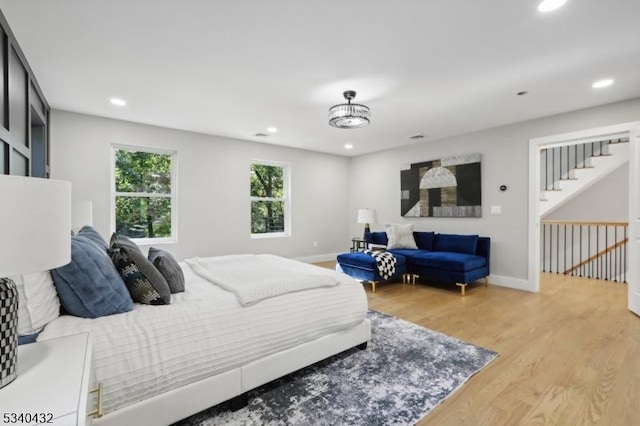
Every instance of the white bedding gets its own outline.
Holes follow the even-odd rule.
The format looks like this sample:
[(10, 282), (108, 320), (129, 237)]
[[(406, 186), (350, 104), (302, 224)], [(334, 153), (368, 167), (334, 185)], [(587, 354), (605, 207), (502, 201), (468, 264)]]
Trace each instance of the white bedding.
[[(267, 299), (248, 307), (241, 307), (235, 295), (212, 284), (195, 274), (186, 264), (182, 263), (186, 281), (186, 292), (172, 295), (172, 304), (164, 306), (135, 305), (133, 312), (94, 319), (62, 316), (48, 325), (37, 340), (43, 340), (83, 332), (91, 332), (93, 344), (95, 379), (104, 385), (104, 409), (107, 413), (136, 402), (242, 365), (246, 363), (331, 333), (354, 326), (364, 320), (367, 307), (366, 296), (361, 285), (346, 275), (330, 271), (341, 284), (334, 287), (327, 287), (292, 293)], [(309, 265), (289, 260), (292, 269), (306, 269)]]
[(302, 291), (314, 288), (335, 286), (339, 281), (332, 275), (325, 272), (326, 270), (307, 265), (306, 269), (289, 267), (291, 260), (268, 254), (243, 254), (216, 257), (187, 259), (185, 263), (198, 275), (214, 284), (234, 293), (243, 306), (249, 306), (262, 300), (296, 291)]

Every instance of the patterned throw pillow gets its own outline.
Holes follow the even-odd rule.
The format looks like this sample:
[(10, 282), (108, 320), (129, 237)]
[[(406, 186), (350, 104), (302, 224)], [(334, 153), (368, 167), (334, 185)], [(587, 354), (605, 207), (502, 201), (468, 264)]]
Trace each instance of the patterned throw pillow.
[(171, 293), (169, 285), (164, 277), (158, 269), (147, 258), (133, 241), (126, 237), (114, 233), (111, 238), (111, 250), (119, 250), (125, 253), (135, 264), (140, 273), (144, 275), (161, 297), (165, 304), (170, 304), (171, 300)]
[(156, 289), (144, 274), (140, 270), (131, 257), (122, 249), (113, 249), (110, 254), (116, 268), (122, 277), (129, 292), (134, 302), (152, 305), (162, 305), (167, 304)]
[(148, 258), (160, 272), (166, 280), (169, 286), (171, 293), (176, 293), (185, 291), (185, 281), (184, 274), (180, 266), (174, 257), (169, 252), (151, 247), (148, 254)]

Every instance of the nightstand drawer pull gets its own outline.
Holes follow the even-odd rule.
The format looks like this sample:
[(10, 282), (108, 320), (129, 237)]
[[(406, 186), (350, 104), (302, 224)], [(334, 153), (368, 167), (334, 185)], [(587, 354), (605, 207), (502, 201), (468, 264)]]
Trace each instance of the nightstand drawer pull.
[(90, 393), (97, 393), (98, 399), (97, 404), (97, 408), (94, 410), (88, 413), (88, 416), (92, 416), (97, 418), (101, 418), (103, 415), (103, 387), (102, 383), (99, 383), (97, 388), (91, 390)]

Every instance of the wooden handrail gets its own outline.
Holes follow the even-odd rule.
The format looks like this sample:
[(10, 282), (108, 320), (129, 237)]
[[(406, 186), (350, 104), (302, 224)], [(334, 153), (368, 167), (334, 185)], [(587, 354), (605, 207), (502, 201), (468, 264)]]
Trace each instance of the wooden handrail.
[(543, 224), (572, 225), (589, 226), (628, 226), (628, 222), (602, 222), (580, 221), (566, 221), (548, 220), (544, 220), (540, 222)]
[(574, 266), (564, 271), (564, 274), (568, 274), (577, 269), (585, 265), (586, 265), (602, 256), (616, 249), (621, 246), (622, 246), (628, 242), (628, 237), (623, 240), (619, 241), (614, 244), (595, 254), (585, 260)]

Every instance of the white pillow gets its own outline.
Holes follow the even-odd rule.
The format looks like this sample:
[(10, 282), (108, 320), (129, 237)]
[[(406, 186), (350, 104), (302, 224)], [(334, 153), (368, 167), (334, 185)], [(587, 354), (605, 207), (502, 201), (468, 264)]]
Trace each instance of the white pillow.
[(418, 248), (415, 241), (413, 233), (413, 224), (387, 224), (385, 227), (388, 239), (387, 249), (400, 249), (398, 248), (414, 249)]
[(24, 336), (39, 332), (45, 325), (59, 317), (60, 309), (60, 305), (56, 289), (49, 271), (28, 274), (10, 277), (15, 283), (17, 287), (19, 300), (18, 321), (18, 335)]

